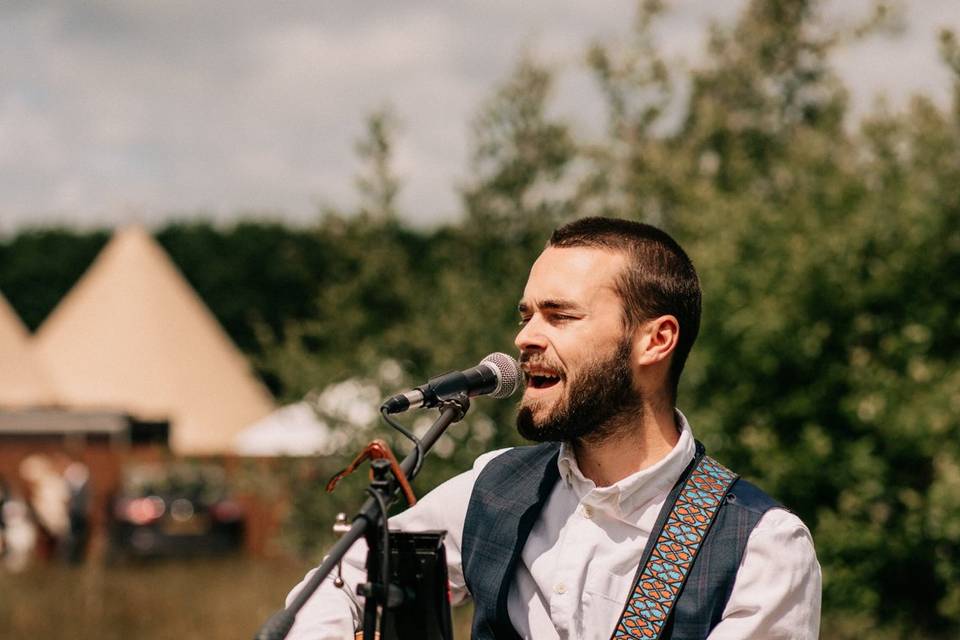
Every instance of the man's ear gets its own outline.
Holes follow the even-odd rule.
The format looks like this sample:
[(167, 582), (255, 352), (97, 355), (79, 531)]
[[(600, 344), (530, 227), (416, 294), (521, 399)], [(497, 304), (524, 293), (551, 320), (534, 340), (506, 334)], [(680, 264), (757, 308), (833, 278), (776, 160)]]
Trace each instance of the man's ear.
[(644, 366), (651, 365), (668, 360), (676, 347), (679, 337), (679, 324), (675, 316), (665, 315), (646, 321), (637, 328), (634, 337), (634, 360), (637, 365)]

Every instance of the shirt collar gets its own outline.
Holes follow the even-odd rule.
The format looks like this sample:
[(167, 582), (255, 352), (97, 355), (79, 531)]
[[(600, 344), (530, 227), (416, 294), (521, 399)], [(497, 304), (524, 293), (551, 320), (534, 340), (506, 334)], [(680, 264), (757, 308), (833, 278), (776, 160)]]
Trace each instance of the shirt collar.
[(562, 480), (574, 491), (580, 500), (619, 518), (625, 518), (648, 502), (669, 492), (695, 455), (696, 446), (691, 428), (685, 417), (679, 410), (675, 410), (680, 435), (677, 443), (666, 456), (654, 464), (638, 471), (607, 487), (597, 487), (593, 481), (586, 478), (579, 469), (572, 446), (567, 441), (561, 444), (558, 460), (558, 466)]

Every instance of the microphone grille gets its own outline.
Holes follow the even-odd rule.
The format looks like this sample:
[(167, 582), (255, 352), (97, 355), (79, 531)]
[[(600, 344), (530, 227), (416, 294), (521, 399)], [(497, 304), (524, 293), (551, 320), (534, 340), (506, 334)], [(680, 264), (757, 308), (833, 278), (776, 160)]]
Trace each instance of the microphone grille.
[(519, 364), (516, 359), (504, 353), (496, 352), (484, 357), (481, 363), (487, 363), (493, 367), (497, 373), (498, 384), (495, 390), (489, 394), (490, 397), (499, 399), (511, 396), (517, 389), (520, 385), (521, 376), (521, 372)]

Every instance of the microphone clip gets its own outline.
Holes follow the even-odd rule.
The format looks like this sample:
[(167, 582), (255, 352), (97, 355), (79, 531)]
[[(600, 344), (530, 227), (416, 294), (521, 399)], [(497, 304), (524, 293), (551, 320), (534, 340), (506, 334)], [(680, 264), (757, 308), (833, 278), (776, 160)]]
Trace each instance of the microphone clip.
[(439, 400), (436, 405), (441, 412), (449, 408), (457, 409), (454, 418), (454, 422), (460, 421), (467, 413), (471, 405), (469, 396), (465, 393), (460, 393), (453, 396), (445, 398)]

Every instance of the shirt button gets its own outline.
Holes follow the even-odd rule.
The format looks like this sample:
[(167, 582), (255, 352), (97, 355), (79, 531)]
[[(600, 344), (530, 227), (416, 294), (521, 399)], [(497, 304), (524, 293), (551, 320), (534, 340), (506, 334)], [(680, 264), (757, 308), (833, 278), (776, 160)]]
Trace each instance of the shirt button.
[(562, 594), (566, 593), (566, 588), (564, 584), (560, 583), (559, 583), (554, 586), (554, 592), (558, 594)]
[(593, 509), (592, 507), (588, 505), (584, 505), (582, 509), (583, 516), (589, 519), (593, 517), (594, 513)]

